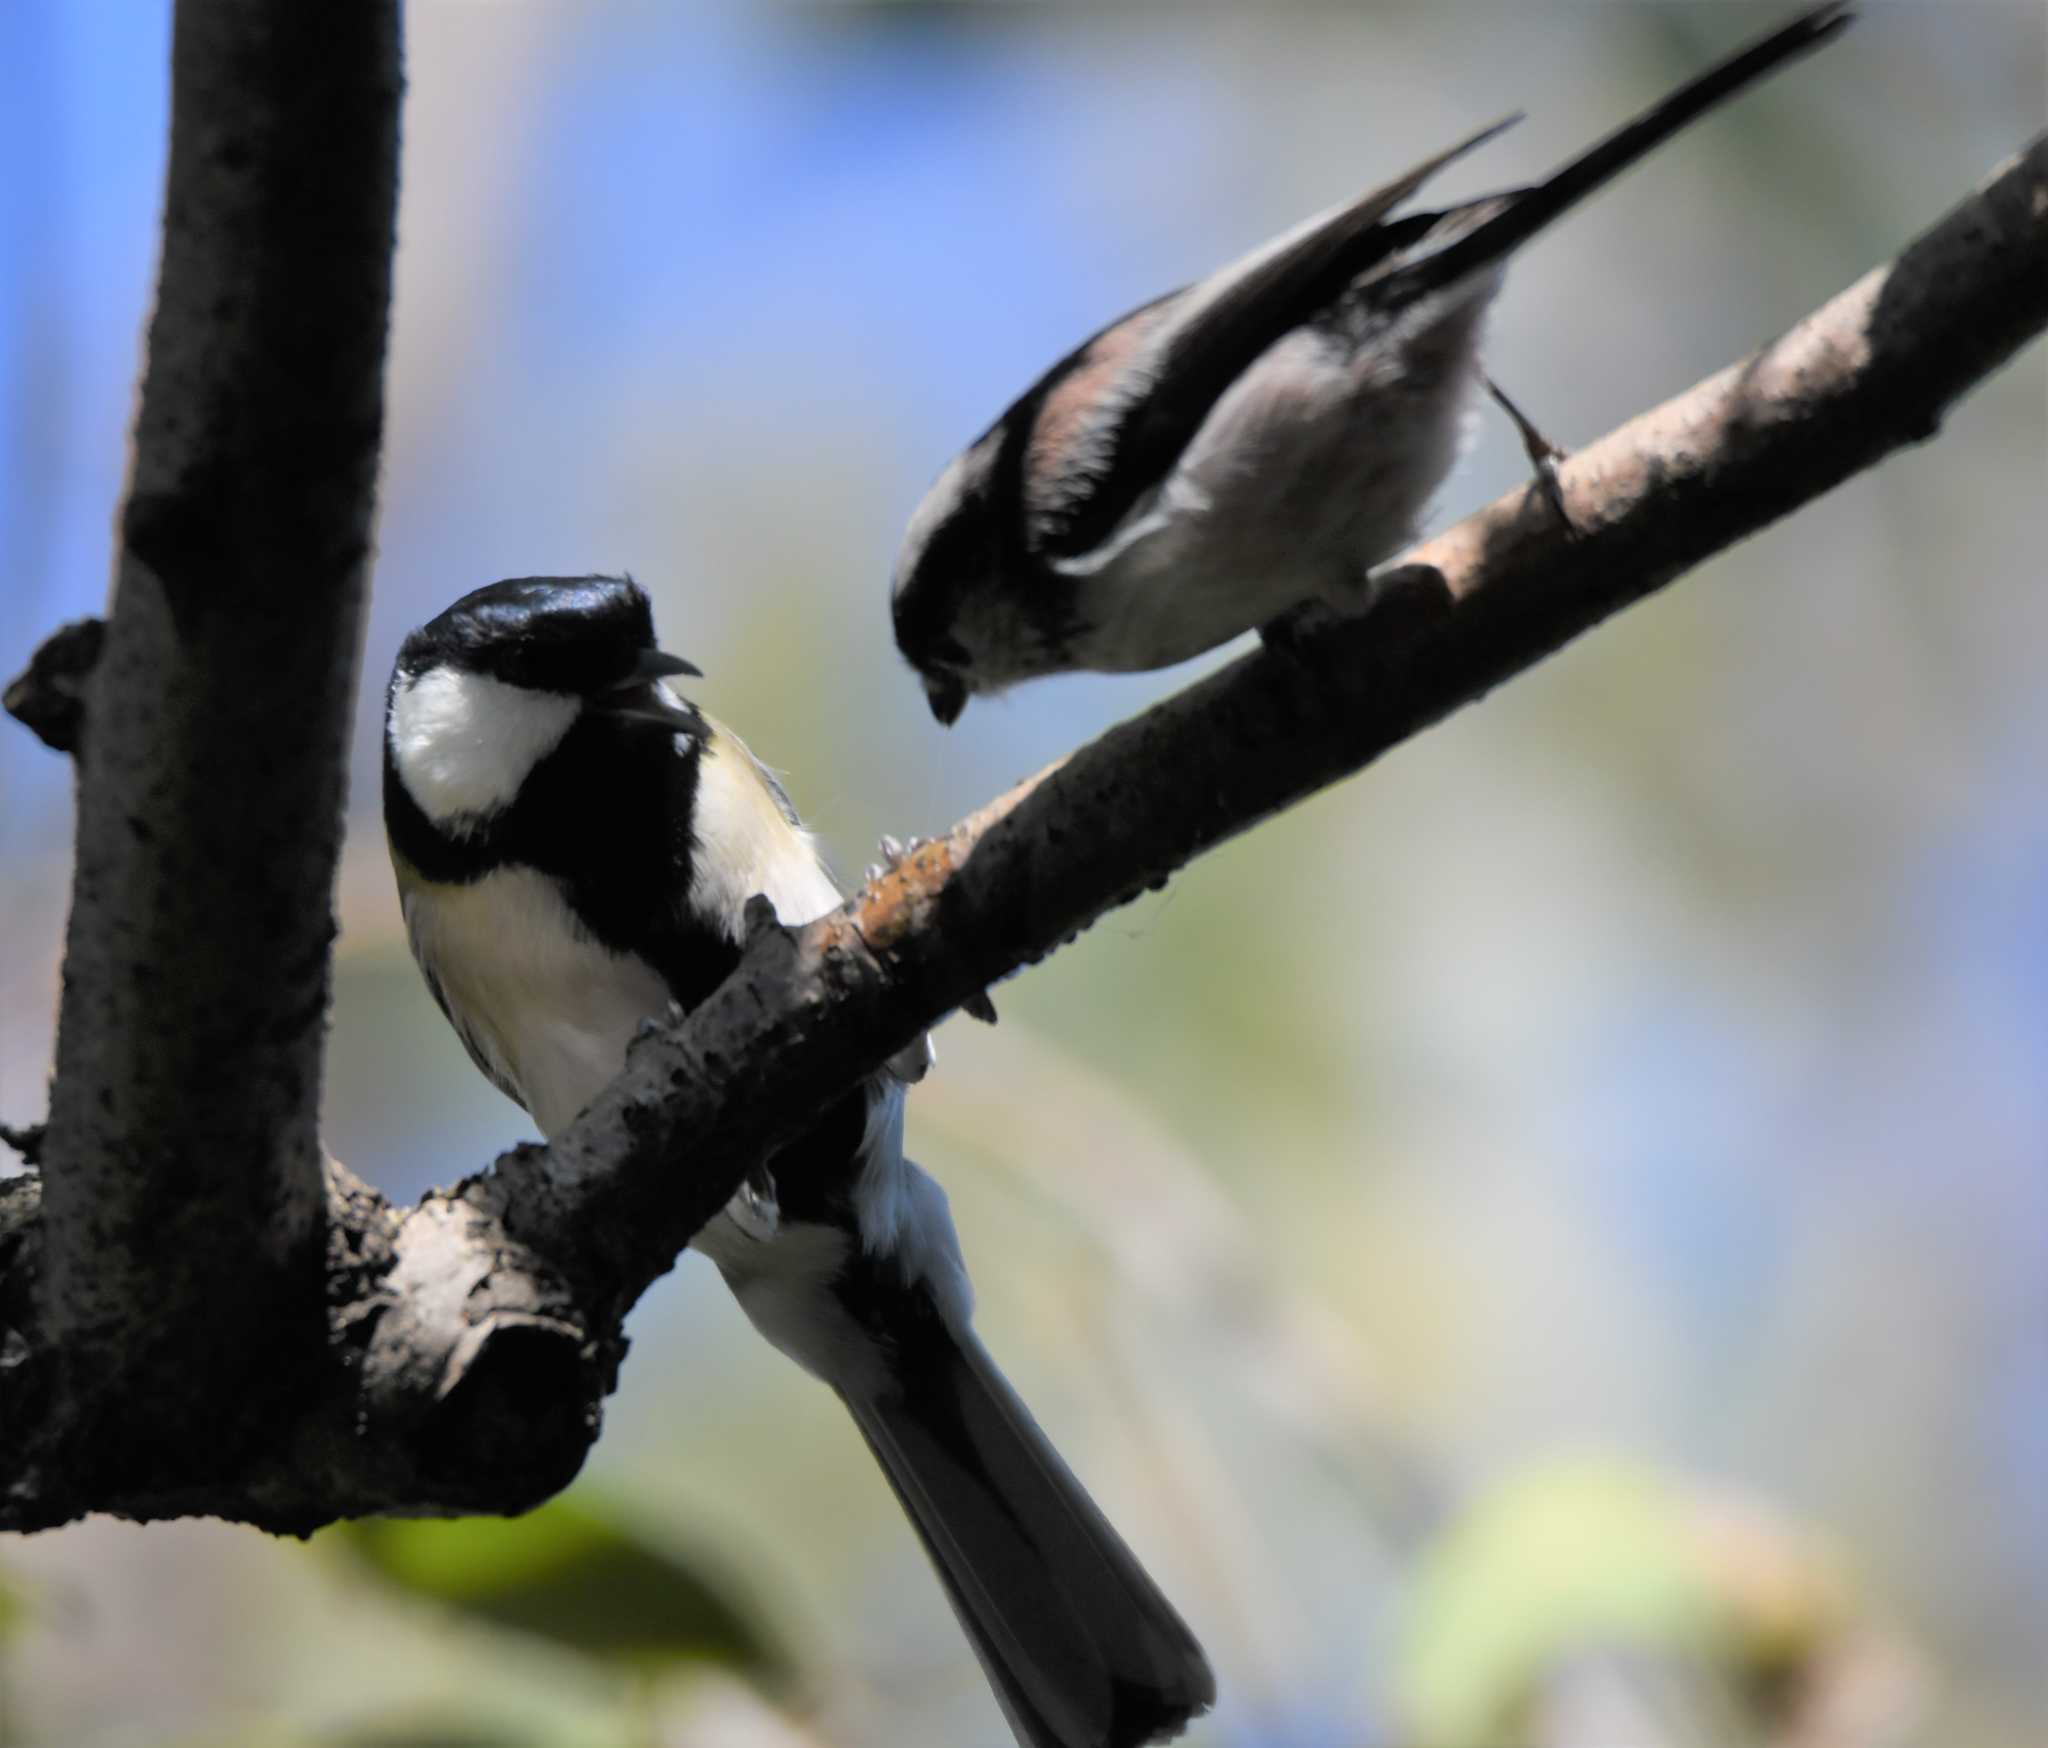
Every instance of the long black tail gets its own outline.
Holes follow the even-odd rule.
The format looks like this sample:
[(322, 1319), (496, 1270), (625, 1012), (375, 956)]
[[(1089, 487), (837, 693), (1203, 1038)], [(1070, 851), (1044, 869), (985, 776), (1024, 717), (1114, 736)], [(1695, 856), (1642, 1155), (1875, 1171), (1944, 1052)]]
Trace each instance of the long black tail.
[(1822, 45), (1848, 26), (1854, 16), (1850, 0), (1830, 0), (1805, 11), (1785, 26), (1697, 76), (1536, 185), (1500, 198), (1492, 215), (1388, 274), (1386, 285), (1409, 284), (1416, 290), (1450, 284), (1503, 258), (1516, 247), (1697, 118), (1787, 62)]
[(867, 1399), (844, 1398), (915, 1527), (1020, 1743), (1027, 1748), (1127, 1748), (1171, 1738), (1214, 1702), (1215, 1681), (1197, 1641), (1051, 1445), (973, 1335), (930, 1316), (898, 1350), (897, 1386)]

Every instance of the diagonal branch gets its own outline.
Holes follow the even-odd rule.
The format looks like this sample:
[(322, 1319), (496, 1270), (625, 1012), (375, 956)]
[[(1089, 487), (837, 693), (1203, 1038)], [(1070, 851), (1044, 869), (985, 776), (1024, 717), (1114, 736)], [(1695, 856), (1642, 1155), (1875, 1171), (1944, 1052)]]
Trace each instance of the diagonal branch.
[(2042, 137), (1905, 251), (1762, 350), (1613, 433), (1559, 470), (1570, 536), (1536, 492), (1516, 492), (1409, 554), (1386, 601), (1367, 618), (1248, 656), (1119, 727), (1001, 797), (878, 879), (844, 908), (795, 934), (760, 929), (736, 975), (673, 1033), (637, 1047), (624, 1075), (552, 1150), (522, 1149), (468, 1189), (565, 1266), (597, 1266), (629, 1303), (736, 1189), (746, 1169), (823, 1100), (990, 983), (1039, 958), (1209, 848), (1345, 776), (1699, 563), (1906, 445), (1930, 438), (1953, 403), (2048, 323), (2048, 136)]

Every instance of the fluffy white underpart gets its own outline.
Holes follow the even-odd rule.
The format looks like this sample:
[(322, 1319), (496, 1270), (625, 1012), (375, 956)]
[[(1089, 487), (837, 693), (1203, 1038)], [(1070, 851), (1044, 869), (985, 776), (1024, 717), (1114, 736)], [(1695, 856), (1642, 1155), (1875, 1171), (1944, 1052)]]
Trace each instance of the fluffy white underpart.
[(1482, 273), (1411, 307), (1364, 345), (1313, 325), (1292, 329), (1270, 345), (1221, 395), (1168, 475), (1095, 550), (1060, 565), (1076, 583), (1075, 616), (1087, 630), (1079, 651), (1085, 665), (1104, 669), (1146, 668), (1195, 655), (1305, 603), (1318, 600), (1355, 612), (1369, 599), (1368, 572), (1412, 540), (1432, 495), (1456, 459), (1478, 373), (1477, 348), (1481, 320), (1500, 276)]
[(666, 1013), (667, 983), (639, 957), (611, 952), (581, 927), (569, 909), (556, 879), (529, 868), (509, 865), (467, 885), (421, 884), (404, 893), (404, 911), (415, 954), (438, 981), (459, 1028), (473, 1049), (517, 1096), (549, 1139), (561, 1133), (622, 1069), (627, 1047), (643, 1020)]
[(561, 741), (582, 707), (575, 697), (523, 688), (486, 676), (439, 664), (397, 685), (390, 706), (389, 738), (399, 776), (421, 811), (440, 828), (458, 837), (513, 801), (531, 769)]

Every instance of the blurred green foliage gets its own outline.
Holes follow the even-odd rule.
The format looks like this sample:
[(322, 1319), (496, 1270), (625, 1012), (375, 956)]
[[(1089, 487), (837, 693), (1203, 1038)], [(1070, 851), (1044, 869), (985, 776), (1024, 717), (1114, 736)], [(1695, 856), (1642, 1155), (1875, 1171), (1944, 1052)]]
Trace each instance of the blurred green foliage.
[(1634, 1704), (1661, 1688), (1664, 1703), (1713, 1720), (1703, 1739), (1699, 1721), (1656, 1731), (1656, 1742), (1735, 1739), (1756, 1744), (1846, 1739), (1799, 1734), (1856, 1680), (1872, 1713), (1870, 1741), (1904, 1740), (1919, 1706), (1919, 1677), (1900, 1647), (1860, 1621), (1846, 1580), (1820, 1539), (1747, 1496), (1692, 1486), (1642, 1464), (1591, 1456), (1522, 1470), (1469, 1506), (1428, 1546), (1415, 1572), (1396, 1678), (1403, 1715), (1417, 1740), (1440, 1743), (1552, 1741), (1556, 1716), (1570, 1714), (1570, 1689), (1589, 1669), (1635, 1690)]
[(1519, 1740), (1530, 1700), (1550, 1668), (1585, 1647), (1641, 1647), (1714, 1662), (1725, 1654), (1729, 1623), (1684, 1531), (1677, 1503), (1661, 1479), (1640, 1467), (1603, 1461), (1540, 1469), (1517, 1477), (1480, 1501), (1431, 1548), (1421, 1565), (1412, 1599), (1413, 1620), (1402, 1671), (1405, 1707), (1423, 1740), (1447, 1743)]
[(550, 1502), (518, 1518), (369, 1519), (333, 1527), (317, 1540), (344, 1548), (382, 1582), (489, 1624), (533, 1635), (595, 1658), (643, 1671), (707, 1662), (732, 1668), (773, 1689), (788, 1684), (790, 1661), (741, 1585), (700, 1558), (685, 1559), (648, 1539), (617, 1512), (582, 1495)]

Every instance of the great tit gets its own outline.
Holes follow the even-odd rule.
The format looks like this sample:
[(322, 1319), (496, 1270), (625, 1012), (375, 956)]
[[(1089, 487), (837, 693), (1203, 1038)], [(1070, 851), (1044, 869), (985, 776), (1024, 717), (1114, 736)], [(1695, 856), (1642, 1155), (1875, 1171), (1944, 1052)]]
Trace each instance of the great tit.
[[(699, 1004), (738, 964), (749, 898), (765, 893), (784, 923), (799, 925), (839, 905), (842, 896), (781, 786), (737, 738), (665, 683), (697, 668), (656, 648), (649, 599), (630, 579), (515, 578), (474, 591), (404, 639), (387, 694), (384, 796), (388, 834), (410, 945), (432, 993), (482, 1072), (556, 1137), (615, 1076), (641, 1024)], [(903, 1153), (905, 1087), (930, 1060), (923, 1041), (818, 1113), (810, 1130), (766, 1163), (698, 1237), (759, 1332), (843, 1399), (918, 1533), (1017, 1739), (1026, 1748), (1094, 1748), (1164, 1740), (1213, 1702), (1214, 1679), (1196, 1640), (1041, 1432), (971, 1331), (972, 1295), (944, 1191)]]
[(1344, 612), (1370, 604), (1369, 568), (1402, 549), (1460, 449), (1477, 384), (1481, 324), (1514, 249), (1689, 122), (1787, 60), (1826, 41), (1850, 22), (1849, 5), (1834, 0), (1703, 74), (1538, 184), (1437, 211), (1389, 216), (1438, 171), (1519, 118), (1487, 128), (1352, 203), (1314, 218), (1195, 284), (1138, 307), (1060, 360), (942, 473), (910, 520), (894, 574), (894, 635), (942, 725), (955, 721), (970, 697), (1055, 671), (1140, 671), (1179, 662), (1313, 602)]

